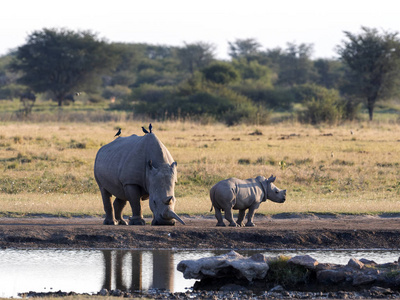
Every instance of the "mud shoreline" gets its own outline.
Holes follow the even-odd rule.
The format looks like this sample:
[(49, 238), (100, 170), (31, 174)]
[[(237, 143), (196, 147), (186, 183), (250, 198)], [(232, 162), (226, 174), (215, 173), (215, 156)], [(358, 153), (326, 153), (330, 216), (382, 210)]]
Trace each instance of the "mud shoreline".
[(187, 225), (177, 224), (173, 226), (154, 226), (148, 225), (152, 219), (146, 219), (147, 224), (143, 226), (108, 226), (102, 225), (103, 219), (95, 217), (71, 218), (38, 217), (18, 218), (0, 218), (0, 248), (41, 248), (116, 249), (120, 248), (127, 249), (224, 249), (230, 250), (239, 249), (367, 249), (400, 249), (400, 216), (391, 216), (315, 215), (317, 214), (297, 215), (292, 214), (281, 216), (255, 216), (256, 227), (233, 228), (229, 227), (216, 227), (216, 221), (214, 217), (192, 216), (182, 216)]

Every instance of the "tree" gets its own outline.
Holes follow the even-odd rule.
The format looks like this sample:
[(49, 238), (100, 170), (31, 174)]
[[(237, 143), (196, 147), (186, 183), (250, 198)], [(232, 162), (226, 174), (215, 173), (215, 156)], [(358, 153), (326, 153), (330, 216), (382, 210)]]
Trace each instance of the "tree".
[(236, 39), (235, 42), (228, 42), (229, 46), (229, 56), (234, 59), (237, 59), (242, 57), (249, 58), (258, 54), (261, 46), (256, 39), (250, 38), (246, 39)]
[(202, 42), (196, 42), (198, 43), (186, 44), (185, 42), (185, 47), (178, 49), (178, 54), (180, 61), (181, 59), (181, 64), (184, 70), (188, 70), (192, 75), (197, 70), (205, 67), (209, 65), (214, 59), (215, 45)]
[(400, 72), (400, 42), (397, 31), (393, 33), (387, 32), (379, 33), (377, 29), (362, 27), (362, 32), (359, 34), (353, 34), (349, 32), (344, 32), (348, 40), (343, 41), (343, 45), (338, 47), (338, 52), (342, 60), (347, 66), (349, 70), (347, 76), (352, 93), (361, 98), (366, 100), (369, 114), (369, 119), (372, 120), (373, 116), (374, 107), (377, 100), (387, 98), (393, 95), (398, 84)]
[(114, 65), (116, 58), (112, 49), (105, 41), (101, 41), (97, 39), (96, 35), (88, 31), (84, 31), (76, 32), (64, 29), (45, 29), (33, 32), (27, 39), (27, 43), (17, 49), (15, 59), (11, 65), (11, 69), (24, 72), (19, 81), (29, 87), (35, 92), (43, 92), (50, 91), (53, 95), (59, 106), (62, 106), (64, 100), (67, 95), (92, 85), (95, 79), (102, 79), (98, 74), (105, 71)]
[(287, 49), (280, 53), (276, 50), (270, 54), (278, 55), (279, 68), (278, 75), (278, 79), (277, 84), (281, 86), (293, 86), (297, 84), (304, 84), (312, 81), (315, 71), (311, 57), (313, 49), (313, 44), (303, 44), (297, 45), (293, 43), (287, 43)]

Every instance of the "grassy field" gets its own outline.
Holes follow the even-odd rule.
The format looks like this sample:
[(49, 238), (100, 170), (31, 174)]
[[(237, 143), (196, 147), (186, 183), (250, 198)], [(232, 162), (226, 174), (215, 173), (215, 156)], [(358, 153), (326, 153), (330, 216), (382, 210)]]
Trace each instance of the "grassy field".
[[(307, 212), (360, 214), (365, 213), (400, 212), (400, 126), (394, 122), (353, 123), (335, 127), (316, 127), (291, 123), (267, 126), (244, 126), (204, 125), (187, 122), (174, 122), (154, 123), (154, 132), (167, 147), (178, 164), (178, 183), (174, 192), (178, 200), (175, 211), (179, 214), (208, 215), (211, 206), (208, 193), (211, 186), (220, 180), (231, 177), (244, 178), (277, 175), (276, 186), (287, 189), (287, 201), (283, 204), (268, 202), (261, 205), (258, 213), (267, 214)], [(94, 157), (101, 146), (112, 141), (119, 126), (124, 137), (133, 134), (143, 135), (140, 129), (144, 124), (132, 121), (79, 123), (58, 122), (26, 123), (9, 121), (0, 123), (0, 167), (4, 170), (0, 174), (0, 216), (22, 216), (28, 214), (46, 214), (63, 216), (84, 215), (103, 215), (101, 198), (93, 174)], [(145, 215), (151, 215), (147, 201), (143, 202)]]

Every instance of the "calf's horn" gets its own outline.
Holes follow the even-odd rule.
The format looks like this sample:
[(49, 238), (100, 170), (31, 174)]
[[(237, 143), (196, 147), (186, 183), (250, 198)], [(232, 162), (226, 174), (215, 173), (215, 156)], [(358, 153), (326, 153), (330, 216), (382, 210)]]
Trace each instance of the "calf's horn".
[(172, 218), (177, 220), (184, 225), (185, 225), (185, 223), (175, 212), (171, 211), (168, 212), (168, 217)]

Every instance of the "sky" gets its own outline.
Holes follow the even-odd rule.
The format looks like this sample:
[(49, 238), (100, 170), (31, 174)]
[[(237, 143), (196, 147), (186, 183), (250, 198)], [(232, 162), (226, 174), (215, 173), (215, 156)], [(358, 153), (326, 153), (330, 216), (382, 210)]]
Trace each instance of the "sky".
[(398, 0), (324, 0), (228, 0), (109, 0), (68, 0), (64, 1), (44, 0), (8, 0), (0, 2), (0, 56), (26, 43), (26, 39), (32, 32), (46, 28), (65, 28), (71, 30), (89, 30), (108, 42), (145, 43), (157, 45), (182, 46), (186, 43), (205, 42), (216, 46), (215, 56), (220, 59), (228, 59), (228, 42), (233, 42), (237, 39), (253, 38), (262, 45), (262, 50), (279, 47), (285, 49), (288, 43), (302, 44), (313, 44), (313, 58), (337, 58), (336, 48), (346, 39), (344, 32), (359, 33), (362, 26), (393, 32), (400, 31), (400, 5)]

